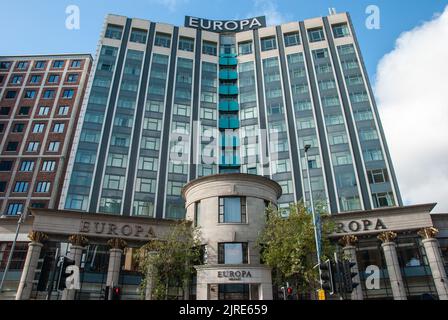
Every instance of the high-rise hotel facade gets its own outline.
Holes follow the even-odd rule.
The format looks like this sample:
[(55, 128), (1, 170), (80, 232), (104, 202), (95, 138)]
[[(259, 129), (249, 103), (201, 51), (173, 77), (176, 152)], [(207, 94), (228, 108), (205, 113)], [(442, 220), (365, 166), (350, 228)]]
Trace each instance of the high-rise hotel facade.
[[(263, 17), (240, 21), (219, 22), (187, 17), (185, 27), (181, 27), (112, 15), (106, 17), (80, 117), (80, 125), (77, 130), (59, 205), (59, 209), (162, 218), (184, 218), (185, 210), (180, 190), (190, 180), (216, 173), (239, 172), (266, 176), (278, 182), (284, 191), (278, 206), (287, 208), (290, 203), (310, 198), (307, 170), (308, 164), (314, 201), (326, 204), (330, 213), (337, 213), (400, 206), (402, 201), (375, 101), (349, 14), (342, 13), (319, 18), (267, 27)], [(305, 150), (309, 151), (307, 164), (305, 160)]]

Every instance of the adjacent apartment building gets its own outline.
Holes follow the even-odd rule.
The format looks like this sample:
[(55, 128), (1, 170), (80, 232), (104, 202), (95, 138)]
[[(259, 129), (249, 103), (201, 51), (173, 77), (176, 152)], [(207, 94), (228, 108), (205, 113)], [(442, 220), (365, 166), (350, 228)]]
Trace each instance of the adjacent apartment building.
[[(235, 21), (216, 21), (187, 17), (183, 27), (114, 15), (107, 16), (101, 34), (91, 79), (72, 152), (59, 206), (60, 209), (105, 213), (128, 216), (145, 216), (161, 218), (185, 218), (185, 205), (180, 194), (183, 186), (190, 181), (200, 177), (218, 173), (237, 172), (260, 175), (273, 179), (282, 186), (283, 195), (279, 201), (279, 207), (288, 208), (290, 203), (310, 199), (310, 185), (314, 201), (326, 205), (330, 213), (337, 213), (400, 206), (402, 201), (380, 119), (353, 26), (347, 12), (276, 26), (266, 26), (264, 17)], [(309, 167), (311, 184), (306, 176)]]
[(77, 54), (73, 55), (52, 55), (0, 57), (0, 215), (16, 215), (30, 208), (52, 208), (56, 206), (67, 164), (67, 157), (71, 147), (74, 131), (77, 125), (80, 108), (92, 62), (91, 56), (87, 54)]

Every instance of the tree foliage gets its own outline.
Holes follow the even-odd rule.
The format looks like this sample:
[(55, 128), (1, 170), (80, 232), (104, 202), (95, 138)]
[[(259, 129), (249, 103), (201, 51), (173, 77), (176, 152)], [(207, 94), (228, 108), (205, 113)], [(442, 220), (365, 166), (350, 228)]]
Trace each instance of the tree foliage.
[[(276, 286), (284, 286), (286, 281), (300, 293), (311, 293), (318, 283), (319, 275), (318, 268), (314, 268), (317, 263), (316, 246), (313, 220), (312, 216), (302, 202), (290, 206), (290, 214), (285, 218), (275, 207), (271, 206), (267, 209), (267, 219), (265, 227), (261, 233), (258, 240), (258, 245), (261, 250), (261, 256), (264, 263), (273, 269), (273, 281)], [(331, 256), (333, 249), (328, 237), (334, 230), (334, 226), (324, 213), (321, 206), (316, 206), (316, 214), (320, 216), (321, 226), (321, 249), (322, 260)]]
[(189, 222), (183, 221), (174, 227), (168, 235), (166, 239), (157, 241), (152, 241), (141, 248), (136, 252), (136, 256), (139, 270), (143, 275), (141, 286), (141, 295), (145, 294), (148, 277), (152, 277), (153, 285), (152, 297), (156, 300), (167, 300), (169, 297), (169, 288), (183, 288), (184, 284), (190, 280), (195, 273), (194, 266), (200, 258), (200, 243), (199, 230), (191, 227)]

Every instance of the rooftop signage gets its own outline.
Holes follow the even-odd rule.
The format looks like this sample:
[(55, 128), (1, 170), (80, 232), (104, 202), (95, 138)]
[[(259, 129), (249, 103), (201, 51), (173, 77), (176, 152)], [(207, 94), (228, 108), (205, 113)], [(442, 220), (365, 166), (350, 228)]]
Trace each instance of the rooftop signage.
[(266, 20), (265, 16), (263, 16), (241, 20), (228, 20), (224, 21), (218, 20), (210, 20), (188, 16), (185, 16), (185, 27), (193, 28), (213, 32), (239, 32), (257, 29), (259, 28), (266, 27)]

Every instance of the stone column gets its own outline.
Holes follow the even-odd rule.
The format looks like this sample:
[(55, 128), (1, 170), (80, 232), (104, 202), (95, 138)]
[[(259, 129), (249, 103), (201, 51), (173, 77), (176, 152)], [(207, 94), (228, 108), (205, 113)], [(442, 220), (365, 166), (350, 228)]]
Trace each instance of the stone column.
[(33, 282), (38, 262), (43, 247), (43, 243), (49, 238), (46, 234), (40, 232), (32, 231), (28, 237), (31, 241), (28, 245), (28, 249), (23, 271), (21, 277), (19, 284), (18, 290), (16, 294), (16, 300), (28, 300), (30, 299), (33, 287)]
[(156, 271), (154, 264), (152, 264), (152, 260), (157, 254), (157, 252), (153, 251), (146, 253), (150, 256), (146, 259), (149, 265), (147, 266), (146, 283), (145, 296), (145, 300), (153, 300), (153, 292), (155, 283), (154, 274)]
[[(69, 258), (74, 261), (76, 266), (80, 269), (81, 263), (82, 255), (84, 247), (88, 245), (88, 239), (81, 235), (71, 235), (68, 240), (71, 245), (69, 254)], [(76, 296), (76, 289), (65, 289), (61, 300), (74, 300)], [(61, 271), (65, 273), (65, 270)]]
[(439, 232), (436, 228), (430, 227), (432, 228), (425, 228), (417, 233), (423, 238), (422, 242), (423, 244), (434, 281), (437, 292), (440, 300), (448, 300), (448, 282), (443, 259), (441, 253), (438, 240), (435, 238)]
[(115, 238), (108, 241), (108, 244), (111, 248), (109, 252), (109, 259), (108, 272), (107, 276), (106, 285), (112, 288), (114, 286), (118, 286), (121, 267), (121, 259), (125, 248), (126, 248), (127, 244), (123, 239)]
[(353, 281), (359, 284), (353, 291), (351, 295), (351, 300), (362, 300), (364, 299), (362, 286), (361, 283), (358, 264), (357, 259), (356, 250), (356, 246), (355, 246), (358, 241), (357, 237), (353, 235), (346, 235), (340, 239), (340, 243), (343, 247), (343, 251), (344, 255), (350, 262), (356, 264), (352, 268), (352, 272), (357, 274), (353, 279)]
[(398, 235), (396, 233), (389, 231), (380, 234), (377, 238), (383, 242), (382, 247), (386, 261), (389, 278), (394, 298), (394, 300), (407, 300), (406, 290), (405, 289), (402, 278), (401, 270), (398, 259), (396, 248), (396, 244), (394, 241)]
[(273, 295), (272, 284), (270, 283), (261, 283), (259, 286), (259, 300), (266, 300), (270, 301), (273, 300)]

